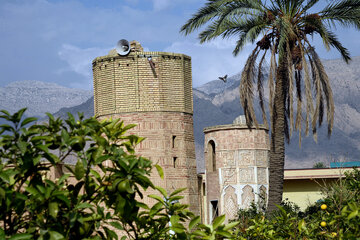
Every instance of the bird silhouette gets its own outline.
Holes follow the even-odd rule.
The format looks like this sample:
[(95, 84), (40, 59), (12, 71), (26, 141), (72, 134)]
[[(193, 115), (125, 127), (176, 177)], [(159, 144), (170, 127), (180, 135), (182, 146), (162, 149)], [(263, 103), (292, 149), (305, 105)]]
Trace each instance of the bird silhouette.
[(219, 80), (222, 80), (225, 84), (227, 81), (227, 75), (228, 77), (227, 73), (224, 77), (219, 77)]

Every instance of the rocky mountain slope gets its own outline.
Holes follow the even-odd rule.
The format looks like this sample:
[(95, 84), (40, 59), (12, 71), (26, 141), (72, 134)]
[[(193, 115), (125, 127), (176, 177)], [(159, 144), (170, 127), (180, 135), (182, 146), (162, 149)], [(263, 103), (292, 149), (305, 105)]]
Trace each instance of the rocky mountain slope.
[[(295, 168), (311, 167), (315, 162), (322, 161), (326, 163), (333, 161), (343, 161), (360, 160), (360, 67), (360, 57), (354, 57), (352, 62), (347, 66), (342, 60), (323, 60), (326, 70), (331, 80), (335, 103), (335, 121), (333, 133), (330, 139), (327, 138), (326, 124), (320, 129), (317, 145), (311, 136), (303, 137), (301, 150), (298, 143), (298, 134), (294, 132), (290, 145), (286, 145), (286, 168)], [(67, 111), (75, 115), (78, 111), (84, 112), (86, 117), (93, 116), (93, 99), (90, 91), (68, 89), (54, 84), (37, 82), (29, 83), (13, 83), (5, 88), (0, 88), (0, 108), (12, 111), (28, 105), (31, 115), (41, 115), (45, 112), (56, 112), (55, 116), (65, 117)], [(216, 125), (231, 123), (238, 115), (243, 114), (239, 101), (239, 92), (240, 74), (228, 78), (227, 84), (219, 80), (212, 81), (193, 90), (194, 104), (194, 125), (195, 145), (199, 171), (204, 171), (203, 149), (204, 141), (203, 128)]]
[[(298, 134), (294, 133), (290, 145), (286, 145), (286, 168), (293, 168), (311, 167), (314, 162), (322, 161), (326, 163), (333, 161), (343, 161), (360, 160), (360, 70), (358, 66), (360, 65), (360, 57), (354, 57), (352, 62), (348, 65), (341, 60), (324, 60), (323, 63), (331, 81), (334, 96), (335, 106), (335, 121), (333, 133), (330, 139), (327, 138), (326, 125), (319, 129), (318, 143), (316, 143), (311, 136), (303, 138), (301, 149), (299, 148), (298, 139)], [(199, 131), (208, 124), (196, 120), (197, 105), (211, 105), (221, 111), (222, 115), (217, 120), (217, 124), (224, 124), (231, 123), (234, 118), (243, 112), (239, 103), (239, 91), (240, 75), (237, 80), (233, 81), (231, 86), (226, 86), (223, 91), (218, 91), (219, 87), (215, 84), (221, 84), (221, 81), (213, 81), (201, 87), (194, 90), (194, 120), (196, 141), (199, 145), (203, 140), (203, 136), (199, 135)], [(206, 113), (206, 109), (202, 109), (201, 118), (206, 119), (212, 119), (212, 113)], [(197, 90), (203, 90), (198, 94)], [(258, 116), (260, 115), (258, 110)]]
[(22, 108), (27, 107), (26, 115), (33, 116), (44, 116), (46, 112), (54, 113), (65, 107), (72, 107), (80, 104), (89, 99), (92, 95), (92, 91), (67, 88), (56, 84), (37, 81), (20, 81), (18, 82), (14, 82), (4, 87), (0, 87), (0, 109), (5, 109), (12, 113)]

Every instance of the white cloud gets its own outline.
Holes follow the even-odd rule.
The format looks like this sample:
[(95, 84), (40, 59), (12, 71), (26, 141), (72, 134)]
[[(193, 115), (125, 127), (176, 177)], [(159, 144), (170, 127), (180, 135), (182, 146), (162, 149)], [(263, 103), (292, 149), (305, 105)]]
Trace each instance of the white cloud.
[(241, 71), (249, 53), (250, 53), (251, 46), (246, 47), (236, 58), (232, 54), (234, 46), (234, 41), (217, 39), (212, 42), (206, 43), (202, 45), (198, 43), (190, 42), (186, 41), (182, 42), (176, 42), (169, 46), (164, 51), (170, 52), (183, 53), (191, 56), (192, 60), (193, 87), (196, 87), (212, 80), (216, 80), (220, 76), (227, 74), (230, 76), (237, 74)]
[(58, 56), (64, 61), (68, 63), (68, 68), (59, 70), (60, 72), (69, 71), (73, 71), (77, 73), (86, 77), (92, 77), (92, 70), (91, 63), (92, 65), (92, 60), (99, 56), (105, 55), (110, 49), (90, 48), (82, 49), (78, 47), (68, 44), (63, 44), (61, 48), (58, 52)]
[(153, 0), (153, 7), (155, 11), (160, 11), (167, 8), (168, 6), (169, 8), (170, 2), (169, 0)]

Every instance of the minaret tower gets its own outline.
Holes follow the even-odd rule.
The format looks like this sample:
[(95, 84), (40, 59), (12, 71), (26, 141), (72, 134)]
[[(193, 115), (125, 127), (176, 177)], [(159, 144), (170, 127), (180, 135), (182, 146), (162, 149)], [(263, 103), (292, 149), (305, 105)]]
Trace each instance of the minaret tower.
[[(155, 185), (163, 187), (169, 192), (179, 188), (187, 187), (183, 194), (184, 198), (182, 203), (189, 204), (190, 210), (199, 215), (198, 188), (193, 130), (193, 108), (191, 62), (191, 57), (181, 54), (162, 52), (144, 52), (140, 44), (133, 40), (130, 44), (125, 40), (120, 40), (117, 49), (111, 50), (108, 55), (93, 59), (94, 93), (94, 103), (95, 115), (98, 119), (111, 118), (119, 118), (127, 124), (133, 123), (138, 125), (130, 132), (146, 138), (137, 148), (136, 152), (160, 165), (164, 171), (164, 180), (160, 178), (154, 169), (151, 179)], [(151, 199), (146, 199), (147, 203), (152, 204)]]

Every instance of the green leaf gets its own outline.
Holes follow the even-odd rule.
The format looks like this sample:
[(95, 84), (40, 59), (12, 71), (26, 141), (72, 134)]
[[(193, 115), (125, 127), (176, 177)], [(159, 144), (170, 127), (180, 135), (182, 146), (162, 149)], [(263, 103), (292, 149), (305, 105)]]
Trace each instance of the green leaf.
[(65, 239), (63, 235), (58, 232), (54, 231), (49, 231), (50, 236), (50, 240), (60, 240)]
[(58, 184), (61, 184), (63, 181), (68, 179), (70, 175), (71, 174), (65, 174), (63, 175), (62, 175), (58, 181)]
[(49, 215), (53, 217), (54, 218), (56, 218), (58, 214), (59, 210), (58, 203), (56, 202), (51, 202), (48, 204), (49, 214)]
[(198, 216), (194, 218), (190, 221), (189, 226), (190, 231), (192, 229), (193, 229), (194, 226), (198, 224), (201, 220), (200, 216)]
[(77, 180), (78, 180), (82, 179), (83, 175), (84, 177), (85, 171), (82, 161), (78, 160), (75, 167), (75, 176)]
[(36, 156), (38, 157), (34, 157), (33, 160), (33, 165), (35, 166), (40, 162), (41, 158), (41, 156)]
[(303, 219), (301, 219), (298, 224), (298, 228), (299, 232), (303, 232), (302, 231), (305, 227), (305, 220)]
[(204, 232), (199, 230), (194, 230), (196, 231), (192, 232), (192, 235), (200, 236), (205, 237), (209, 236)]
[(144, 209), (149, 210), (150, 208), (145, 204), (141, 202), (136, 202), (136, 206)]
[(167, 197), (167, 193), (165, 189), (161, 187), (157, 186), (155, 187), (166, 199)]
[(171, 225), (174, 227), (177, 226), (180, 218), (178, 215), (172, 215), (170, 218)]
[(21, 240), (28, 239), (32, 239), (32, 235), (31, 234), (21, 233), (20, 234), (16, 234), (9, 238), (9, 240)]
[[(5, 110), (0, 110), (0, 112), (4, 113), (5, 115), (9, 117), (10, 116), (12, 115), (7, 111)], [(7, 118), (7, 120), (8, 120), (8, 119)]]
[(222, 215), (214, 219), (213, 224), (213, 228), (215, 229), (222, 224), (225, 220), (225, 215)]
[(0, 199), (5, 199), (5, 190), (4, 189), (0, 187)]
[(70, 203), (72, 203), (70, 201), (66, 196), (62, 195), (57, 195), (56, 198), (64, 202), (67, 206), (68, 207), (70, 207)]
[(155, 168), (157, 169), (158, 173), (162, 180), (163, 178), (164, 180), (164, 173), (162, 167), (157, 164), (155, 164)]
[(155, 199), (164, 204), (164, 202), (163, 198), (162, 198), (159, 196), (150, 194), (150, 195), (147, 196), (154, 199)]
[(65, 168), (74, 175), (75, 175), (74, 168), (72, 166), (66, 165), (65, 164)]
[(104, 229), (107, 235), (107, 239), (118, 239), (118, 237), (115, 232), (106, 227), (104, 227)]
[(14, 122), (20, 122), (21, 118), (22, 118), (23, 114), (26, 110), (28, 108), (23, 108), (21, 109), (17, 112), (14, 114), (12, 118)]
[(0, 239), (5, 239), (5, 232), (0, 226)]
[(168, 196), (171, 197), (178, 194), (179, 193), (187, 189), (188, 188), (181, 188), (177, 189)]
[(79, 209), (90, 208), (90, 210), (93, 206), (91, 204), (84, 202), (82, 203), (81, 203), (75, 207), (75, 209)]
[(61, 136), (65, 143), (68, 143), (69, 141), (69, 135), (67, 131), (63, 130), (61, 132)]
[(101, 179), (101, 177), (99, 173), (93, 169), (90, 169), (90, 173), (97, 179)]
[(117, 229), (122, 230), (124, 230), (122, 226), (119, 222), (110, 222), (110, 225)]
[(180, 200), (184, 198), (183, 196), (175, 196), (168, 199), (168, 201), (172, 203), (177, 202), (179, 201), (177, 200)]
[(358, 214), (358, 210), (352, 212), (348, 215), (347, 219), (349, 220), (357, 216)]
[(217, 234), (230, 239), (231, 237), (232, 239), (232, 234), (230, 232), (222, 230), (217, 230), (216, 233)]
[(171, 231), (172, 229), (175, 233), (180, 234), (184, 232), (184, 229), (183, 228), (171, 226)]
[(26, 187), (25, 190), (31, 194), (34, 195), (38, 195), (39, 194), (38, 190), (32, 187)]
[(1, 171), (0, 173), (0, 177), (4, 182), (9, 183), (10, 183), (10, 178), (8, 174), (6, 173), (8, 172)]
[(34, 117), (30, 117), (25, 119), (24, 119), (21, 124), (21, 127), (25, 126), (25, 125), (35, 121), (38, 119)]
[(21, 141), (19, 141), (18, 143), (17, 141), (17, 145), (20, 150), (23, 156), (25, 154), (27, 147), (28, 143)]
[(232, 222), (226, 225), (225, 226), (223, 229), (226, 230), (232, 229), (233, 228), (241, 222), (237, 221), (236, 222)]
[(149, 214), (151, 217), (161, 210), (163, 208), (163, 204), (159, 202), (155, 204), (151, 209), (149, 213)]

